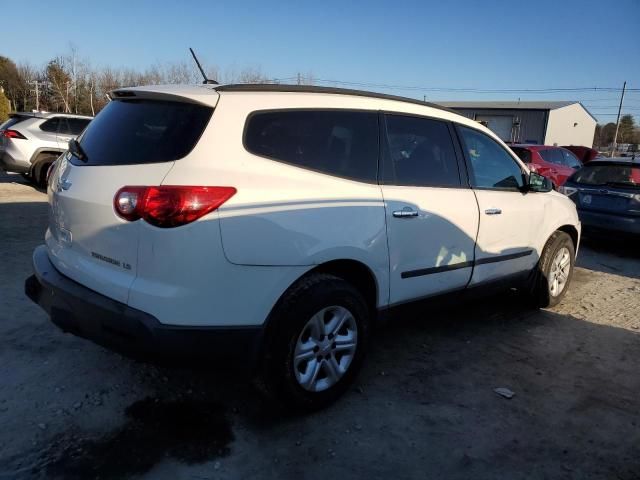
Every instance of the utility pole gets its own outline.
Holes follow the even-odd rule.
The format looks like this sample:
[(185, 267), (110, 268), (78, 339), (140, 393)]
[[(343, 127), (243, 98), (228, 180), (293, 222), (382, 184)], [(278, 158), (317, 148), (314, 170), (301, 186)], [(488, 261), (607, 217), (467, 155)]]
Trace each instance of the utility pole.
[(613, 157), (617, 144), (617, 139), (619, 128), (621, 111), (623, 103), (626, 87), (626, 81), (624, 81), (623, 86), (617, 117), (615, 134), (614, 137), (610, 157)]
[(40, 92), (39, 87), (42, 86), (46, 86), (46, 82), (41, 82), (37, 80), (34, 80), (27, 83), (32, 84), (35, 86), (34, 90), (36, 97), (36, 111), (39, 111), (39, 96)]
[(301, 85), (301, 75), (298, 71), (297, 76), (297, 85)]

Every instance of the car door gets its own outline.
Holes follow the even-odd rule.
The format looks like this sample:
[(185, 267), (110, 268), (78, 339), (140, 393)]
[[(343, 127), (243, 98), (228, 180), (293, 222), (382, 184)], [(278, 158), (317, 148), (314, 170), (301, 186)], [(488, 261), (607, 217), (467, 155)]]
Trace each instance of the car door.
[(534, 193), (525, 193), (525, 179), (523, 167), (508, 150), (488, 135), (474, 128), (457, 126), (469, 169), (469, 179), (477, 200), (480, 212), (480, 220), (475, 252), (475, 260), (472, 279), (470, 285), (480, 284), (530, 270), (537, 264), (538, 254), (535, 248), (538, 230), (543, 220), (546, 202), (544, 196)]
[(471, 277), (475, 242), (478, 226), (478, 208), (474, 194), (467, 184), (465, 173), (461, 167), (461, 152), (454, 142), (453, 127), (447, 122), (431, 118), (394, 114), (383, 114), (383, 127), (381, 187), (385, 204), (390, 267), (390, 303), (393, 304), (466, 287)]

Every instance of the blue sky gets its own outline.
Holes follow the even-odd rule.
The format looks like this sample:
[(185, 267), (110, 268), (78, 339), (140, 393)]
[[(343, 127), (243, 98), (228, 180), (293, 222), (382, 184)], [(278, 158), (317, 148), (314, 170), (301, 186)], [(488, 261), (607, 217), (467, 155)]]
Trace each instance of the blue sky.
[[(143, 68), (159, 62), (189, 60), (187, 47), (192, 46), (204, 61), (226, 70), (257, 66), (271, 78), (294, 77), (297, 72), (312, 72), (315, 79), (402, 86), (491, 89), (572, 88), (579, 87), (620, 87), (625, 79), (631, 88), (640, 88), (640, 0), (473, 1), (469, 0), (385, 2), (372, 1), (274, 2), (177, 1), (113, 0), (105, 4), (82, 1), (29, 1), (29, 28), (16, 17), (2, 23), (5, 39), (0, 54), (40, 66), (53, 57), (67, 52), (71, 43), (78, 47), (79, 55), (97, 66), (110, 65)], [(485, 94), (476, 92), (440, 92), (368, 86), (368, 89), (432, 100), (491, 100), (562, 99), (582, 101), (602, 121), (614, 121), (619, 93), (603, 91), (546, 93), (506, 92)], [(640, 119), (640, 90), (628, 92), (625, 110)]]

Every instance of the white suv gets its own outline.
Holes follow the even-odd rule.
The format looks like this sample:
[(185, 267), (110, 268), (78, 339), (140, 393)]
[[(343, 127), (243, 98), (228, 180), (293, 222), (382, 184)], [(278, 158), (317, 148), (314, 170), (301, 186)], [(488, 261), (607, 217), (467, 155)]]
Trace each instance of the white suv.
[(410, 99), (342, 89), (273, 85), (140, 87), (113, 91), (112, 100), (56, 165), (47, 188), (52, 211), (45, 244), (33, 252), (34, 275), (25, 282), (26, 294), (45, 309), (60, 328), (134, 356), (212, 357), (225, 359), (225, 366), (249, 365), (275, 396), (297, 408), (318, 408), (343, 392), (362, 363), (371, 327), (378, 314), (396, 305), (440, 294), (497, 285), (522, 288), (541, 307), (557, 303), (569, 287), (581, 229), (573, 201), (553, 190), (547, 180), (532, 172), (487, 128), (445, 109)]
[(44, 186), (46, 181), (46, 175), (49, 167), (61, 153), (67, 150), (67, 145), (70, 140), (77, 137), (91, 121), (92, 117), (68, 114), (39, 112), (34, 113), (20, 112), (11, 114), (9, 119), (4, 123), (0, 125), (0, 168), (10, 172), (14, 172), (28, 175), (35, 183)]

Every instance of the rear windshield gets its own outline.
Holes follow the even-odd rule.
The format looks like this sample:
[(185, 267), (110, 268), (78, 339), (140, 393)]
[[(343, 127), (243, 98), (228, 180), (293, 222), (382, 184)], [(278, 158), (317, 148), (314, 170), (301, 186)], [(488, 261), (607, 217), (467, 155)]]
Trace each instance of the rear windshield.
[(511, 147), (511, 148), (516, 155), (525, 163), (530, 163), (531, 161), (531, 152), (528, 150), (524, 148), (516, 147)]
[(166, 101), (144, 100), (113, 100), (91, 122), (81, 137), (80, 144), (87, 157), (86, 163), (72, 156), (72, 163), (79, 165), (120, 165), (154, 163), (173, 161), (184, 157), (192, 150), (205, 128), (213, 112), (212, 108), (195, 104)]
[(0, 130), (5, 130), (10, 128), (18, 123), (32, 117), (22, 116), (17, 115), (11, 117), (6, 121), (4, 123), (0, 124)]
[(576, 183), (587, 185), (603, 185), (640, 188), (640, 165), (591, 165), (587, 164), (572, 176), (571, 180)]

